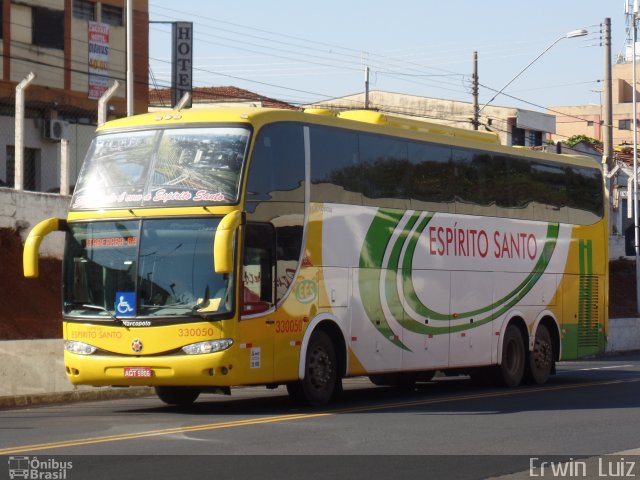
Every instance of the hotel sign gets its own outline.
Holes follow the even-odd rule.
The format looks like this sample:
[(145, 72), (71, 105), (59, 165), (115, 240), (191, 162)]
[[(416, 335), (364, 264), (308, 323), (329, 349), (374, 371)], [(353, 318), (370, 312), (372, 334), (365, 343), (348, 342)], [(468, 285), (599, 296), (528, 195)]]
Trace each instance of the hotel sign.
[[(174, 22), (172, 30), (173, 41), (172, 56), (172, 106), (175, 106), (185, 93), (192, 93), (192, 86), (193, 71), (192, 64), (193, 40), (193, 22)], [(185, 106), (190, 108), (191, 104), (191, 99)]]

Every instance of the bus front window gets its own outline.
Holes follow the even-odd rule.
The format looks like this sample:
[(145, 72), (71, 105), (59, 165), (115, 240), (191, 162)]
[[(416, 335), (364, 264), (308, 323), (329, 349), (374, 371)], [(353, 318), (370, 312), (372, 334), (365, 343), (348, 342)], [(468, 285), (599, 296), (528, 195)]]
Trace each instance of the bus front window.
[(71, 224), (65, 257), (64, 286), (64, 314), (70, 316), (86, 316), (111, 318), (138, 317), (153, 318), (205, 316), (223, 318), (233, 311), (232, 275), (217, 275), (213, 269), (213, 237), (220, 218), (183, 218), (179, 219), (159, 219), (140, 221), (105, 222)]
[(243, 127), (198, 127), (194, 128), (170, 128), (98, 135), (92, 143), (79, 176), (71, 206), (73, 210), (108, 208), (232, 204), (238, 203), (241, 174), (251, 131)]

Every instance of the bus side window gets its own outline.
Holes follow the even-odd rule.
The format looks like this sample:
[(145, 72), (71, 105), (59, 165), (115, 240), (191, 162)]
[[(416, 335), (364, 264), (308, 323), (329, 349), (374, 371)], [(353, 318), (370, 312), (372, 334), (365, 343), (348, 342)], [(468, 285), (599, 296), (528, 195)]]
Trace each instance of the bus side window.
[(273, 307), (274, 299), (273, 280), (275, 261), (275, 229), (271, 223), (248, 223), (245, 228), (245, 240), (243, 266), (242, 314), (250, 314), (263, 312)]

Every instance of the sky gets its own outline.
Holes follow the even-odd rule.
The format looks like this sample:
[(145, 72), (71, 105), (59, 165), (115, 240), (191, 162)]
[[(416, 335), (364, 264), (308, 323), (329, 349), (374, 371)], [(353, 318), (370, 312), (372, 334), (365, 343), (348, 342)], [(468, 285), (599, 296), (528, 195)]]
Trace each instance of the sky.
[[(364, 65), (370, 68), (370, 89), (428, 97), (472, 102), (471, 79), (474, 51), (478, 51), (479, 102), (539, 111), (552, 106), (600, 104), (604, 66), (602, 27), (605, 17), (611, 18), (613, 63), (622, 54), (631, 35), (628, 31), (623, 0), (537, 0), (531, 3), (519, 0), (365, 0), (326, 0), (310, 2), (302, 0), (180, 0), (149, 0), (149, 18), (151, 22), (193, 21), (194, 35), (193, 86), (233, 86), (297, 105), (305, 105), (364, 91)], [(170, 87), (171, 26), (153, 22), (150, 26), (150, 87)], [(584, 28), (590, 32), (587, 36), (558, 40), (569, 32)], [(513, 80), (501, 95), (492, 100), (495, 94)]]

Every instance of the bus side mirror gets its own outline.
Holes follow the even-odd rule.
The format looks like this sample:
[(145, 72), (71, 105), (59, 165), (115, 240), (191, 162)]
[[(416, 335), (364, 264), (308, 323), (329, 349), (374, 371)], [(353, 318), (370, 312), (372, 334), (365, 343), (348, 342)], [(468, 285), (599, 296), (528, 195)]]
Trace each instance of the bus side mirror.
[(216, 230), (214, 241), (214, 272), (221, 274), (231, 273), (233, 270), (233, 243), (234, 235), (239, 226), (245, 222), (245, 214), (237, 209), (224, 216)]
[(57, 218), (49, 218), (38, 223), (30, 232), (25, 241), (23, 253), (23, 269), (24, 277), (29, 278), (37, 278), (39, 274), (38, 263), (40, 245), (43, 238), (50, 233), (56, 231), (67, 231), (66, 220)]

